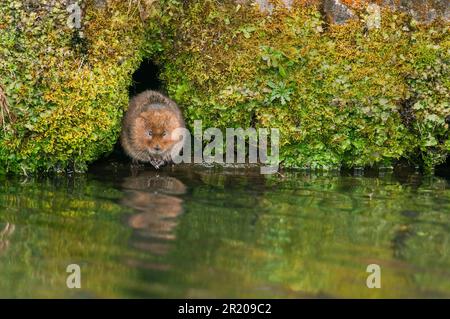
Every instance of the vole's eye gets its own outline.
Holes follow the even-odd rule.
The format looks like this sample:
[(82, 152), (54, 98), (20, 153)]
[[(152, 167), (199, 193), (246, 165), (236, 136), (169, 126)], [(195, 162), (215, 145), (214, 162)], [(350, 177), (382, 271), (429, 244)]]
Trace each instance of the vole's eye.
[(147, 133), (149, 137), (150, 135), (150, 138), (153, 134), (151, 130), (150, 129)]
[(163, 131), (162, 135), (163, 137), (167, 136), (168, 132), (167, 134), (167, 131)]

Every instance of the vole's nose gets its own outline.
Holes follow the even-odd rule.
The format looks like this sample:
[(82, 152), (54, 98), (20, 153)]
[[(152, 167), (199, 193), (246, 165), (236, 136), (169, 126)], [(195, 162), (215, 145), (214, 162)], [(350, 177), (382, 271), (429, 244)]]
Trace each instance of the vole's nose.
[(159, 145), (156, 145), (154, 148), (155, 151), (160, 151), (161, 149)]

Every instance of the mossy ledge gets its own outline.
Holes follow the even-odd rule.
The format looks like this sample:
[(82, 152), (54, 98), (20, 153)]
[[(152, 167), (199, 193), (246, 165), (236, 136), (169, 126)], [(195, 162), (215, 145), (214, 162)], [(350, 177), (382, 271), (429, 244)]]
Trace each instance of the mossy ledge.
[(129, 5), (129, 1), (79, 1), (81, 8), (81, 29), (70, 28), (68, 6), (73, 1), (14, 0), (0, 3), (0, 83), (3, 87), (10, 111), (15, 115), (15, 122), (5, 121), (0, 134), (0, 171), (24, 174), (43, 172), (85, 171), (88, 164), (111, 150), (118, 139), (121, 119), (128, 103), (128, 89), (133, 71), (137, 69), (142, 58), (145, 29), (140, 16), (144, 9)]
[(0, 138), (0, 172), (28, 173), (48, 171), (85, 170), (90, 162), (111, 151), (118, 138), (121, 118), (127, 105), (131, 76), (144, 58), (153, 60), (161, 68), (160, 76), (169, 95), (183, 107), (188, 126), (200, 118), (206, 127), (277, 127), (281, 129), (281, 159), (284, 167), (318, 168), (391, 166), (401, 159), (430, 170), (445, 161), (450, 149), (448, 122), (450, 118), (449, 34), (448, 21), (438, 18), (422, 24), (406, 13), (381, 6), (379, 26), (368, 28), (371, 16), (365, 3), (351, 6), (353, 18), (341, 24), (329, 24), (320, 1), (289, 1), (289, 8), (275, 3), (268, 14), (246, 1), (178, 0), (83, 1), (83, 29), (74, 31), (67, 26), (66, 0), (49, 7), (45, 1), (29, 0), (0, 3), (0, 82), (10, 117), (2, 119)]

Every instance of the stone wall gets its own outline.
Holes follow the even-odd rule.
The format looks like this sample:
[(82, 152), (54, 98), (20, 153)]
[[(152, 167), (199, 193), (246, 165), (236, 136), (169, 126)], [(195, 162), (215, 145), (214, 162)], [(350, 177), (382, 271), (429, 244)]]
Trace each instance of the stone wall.
[[(340, 24), (344, 23), (350, 19), (356, 18), (356, 12), (365, 8), (370, 4), (382, 7), (389, 7), (393, 9), (409, 13), (418, 21), (428, 23), (440, 18), (449, 21), (450, 19), (450, 2), (447, 0), (301, 0), (297, 2), (294, 0), (281, 0), (280, 3), (289, 8), (298, 3), (309, 5), (315, 5), (321, 8), (326, 15), (330, 22)], [(258, 4), (262, 11), (272, 11), (274, 7), (274, 1), (268, 0), (255, 0), (251, 2)], [(236, 0), (242, 2), (244, 0)]]

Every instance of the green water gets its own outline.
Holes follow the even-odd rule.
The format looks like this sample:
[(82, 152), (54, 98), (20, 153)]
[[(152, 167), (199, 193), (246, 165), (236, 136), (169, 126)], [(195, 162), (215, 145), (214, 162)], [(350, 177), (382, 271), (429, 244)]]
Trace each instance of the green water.
[[(425, 177), (412, 173), (399, 176), (390, 172), (361, 176), (344, 175), (336, 173), (313, 175), (303, 172), (293, 172), (269, 177), (260, 175), (257, 170), (234, 169), (218, 170), (195, 167), (166, 168), (158, 173), (151, 169), (132, 170), (124, 164), (113, 164), (99, 167), (84, 176), (43, 178), (0, 178), (0, 297), (58, 297), (62, 298), (147, 297), (267, 297), (271, 298), (350, 297), (450, 297), (450, 189), (447, 180), (436, 177)], [(66, 285), (68, 264), (79, 264), (81, 271), (81, 289), (69, 289)], [(381, 269), (381, 289), (369, 289), (366, 285), (368, 264), (378, 264)]]

